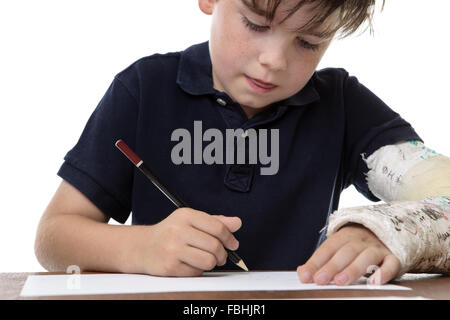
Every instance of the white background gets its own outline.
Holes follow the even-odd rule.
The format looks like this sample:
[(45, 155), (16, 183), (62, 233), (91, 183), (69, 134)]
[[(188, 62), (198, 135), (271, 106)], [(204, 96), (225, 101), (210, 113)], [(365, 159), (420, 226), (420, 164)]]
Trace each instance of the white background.
[[(1, 139), (0, 180), (1, 217), (0, 224), (0, 272), (44, 271), (35, 258), (33, 248), (36, 229), (41, 215), (60, 182), (56, 174), (65, 154), (76, 142), (88, 118), (98, 103), (116, 74), (141, 57), (158, 52), (178, 51), (208, 39), (210, 18), (199, 11), (197, 1), (175, 0), (156, 1), (142, 0), (39, 0), (0, 0), (0, 135)], [(450, 155), (449, 131), (450, 115), (448, 98), (450, 70), (448, 41), (450, 0), (388, 0), (385, 10), (375, 19), (375, 36), (365, 34), (334, 42), (319, 67), (344, 67), (412, 124), (428, 146), (445, 155)], [(341, 199), (341, 207), (372, 204), (351, 187), (344, 192)]]

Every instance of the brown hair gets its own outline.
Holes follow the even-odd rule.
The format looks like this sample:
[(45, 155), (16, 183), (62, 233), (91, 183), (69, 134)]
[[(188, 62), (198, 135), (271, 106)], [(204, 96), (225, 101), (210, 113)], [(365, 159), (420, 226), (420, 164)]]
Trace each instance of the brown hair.
[[(313, 4), (313, 9), (320, 9), (306, 24), (302, 26), (300, 31), (314, 31), (328, 19), (332, 14), (338, 13), (339, 17), (337, 24), (328, 26), (325, 30), (321, 30), (319, 34), (322, 37), (330, 37), (339, 31), (341, 39), (354, 33), (365, 23), (367, 23), (366, 31), (368, 26), (373, 34), (373, 27), (372, 22), (375, 9), (375, 4), (376, 0), (298, 0), (296, 5), (284, 12), (288, 15), (282, 20), (284, 21), (306, 4)], [(251, 10), (257, 14), (265, 17), (270, 22), (272, 22), (279, 6), (284, 0), (265, 0), (266, 4), (265, 9), (261, 5), (262, 1), (256, 0), (242, 0), (243, 3)], [(382, 0), (382, 10), (386, 0)]]

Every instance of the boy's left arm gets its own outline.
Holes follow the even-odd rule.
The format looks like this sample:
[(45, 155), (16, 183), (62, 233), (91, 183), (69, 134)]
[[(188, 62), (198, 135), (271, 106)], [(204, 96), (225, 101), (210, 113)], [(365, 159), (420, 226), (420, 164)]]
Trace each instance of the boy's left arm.
[(330, 215), (327, 232), (327, 240), (319, 247), (308, 261), (297, 269), (301, 282), (315, 282), (319, 284), (326, 284), (333, 280), (339, 285), (347, 285), (365, 274), (376, 270), (369, 280), (373, 283), (382, 284), (407, 272), (450, 273), (450, 159), (427, 148), (421, 142), (411, 141), (387, 146), (379, 149), (365, 160), (369, 169), (367, 180), (369, 188), (373, 194), (387, 203), (378, 205), (341, 209)]

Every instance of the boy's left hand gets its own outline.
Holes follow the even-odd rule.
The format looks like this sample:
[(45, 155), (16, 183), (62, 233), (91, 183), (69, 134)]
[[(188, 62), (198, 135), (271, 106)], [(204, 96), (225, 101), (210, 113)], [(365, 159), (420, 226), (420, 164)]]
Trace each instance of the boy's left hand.
[(322, 244), (305, 264), (296, 268), (301, 282), (306, 283), (314, 282), (319, 285), (325, 285), (333, 280), (338, 285), (346, 285), (350, 284), (373, 269), (374, 266), (380, 266), (376, 272), (380, 272), (380, 274), (374, 274), (372, 279), (376, 281), (372, 284), (383, 284), (394, 278), (400, 270), (401, 266), (400, 262), (384, 244), (370, 230), (359, 224), (350, 224), (343, 227), (329, 237)]

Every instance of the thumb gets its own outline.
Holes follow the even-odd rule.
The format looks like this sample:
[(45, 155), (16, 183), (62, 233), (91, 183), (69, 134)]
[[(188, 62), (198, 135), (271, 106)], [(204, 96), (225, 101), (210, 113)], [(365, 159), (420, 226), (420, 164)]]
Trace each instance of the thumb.
[(230, 232), (234, 232), (240, 229), (242, 225), (242, 222), (240, 218), (238, 217), (232, 217), (220, 215), (215, 215), (214, 217), (216, 218), (226, 225)]

